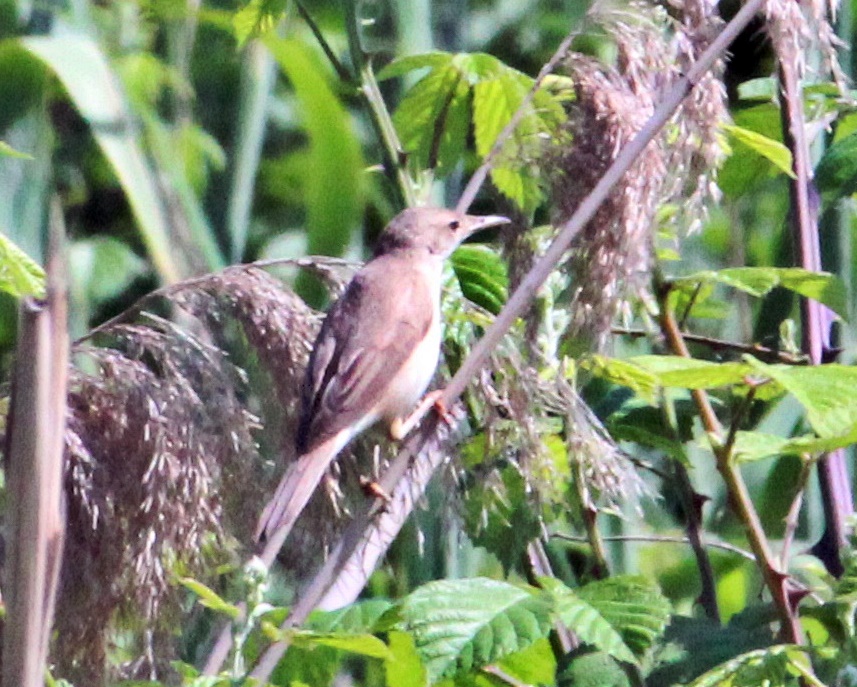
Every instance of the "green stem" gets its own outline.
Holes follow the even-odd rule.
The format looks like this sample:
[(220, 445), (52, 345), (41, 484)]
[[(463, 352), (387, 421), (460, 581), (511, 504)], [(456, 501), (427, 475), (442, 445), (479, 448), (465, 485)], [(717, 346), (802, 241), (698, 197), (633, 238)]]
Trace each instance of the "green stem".
[(359, 92), (368, 104), (372, 123), (381, 140), (384, 148), (388, 174), (392, 176), (396, 182), (404, 204), (410, 208), (416, 205), (415, 181), (410, 177), (405, 166), (405, 154), (380, 90), (371, 65), (361, 46), (359, 18), (357, 12), (357, 0), (346, 0), (345, 4), (347, 33), (350, 53), (360, 80)]

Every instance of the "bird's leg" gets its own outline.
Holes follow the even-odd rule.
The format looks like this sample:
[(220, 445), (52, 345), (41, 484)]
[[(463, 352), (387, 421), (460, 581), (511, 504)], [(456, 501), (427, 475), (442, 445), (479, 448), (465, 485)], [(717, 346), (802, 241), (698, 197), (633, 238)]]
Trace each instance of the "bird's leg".
[(435, 390), (426, 394), (417, 405), (413, 412), (405, 418), (397, 418), (392, 421), (389, 428), (389, 433), (392, 439), (400, 441), (418, 424), (429, 409), (433, 406), (442, 419), (446, 420), (449, 415), (449, 411), (442, 402), (443, 390)]

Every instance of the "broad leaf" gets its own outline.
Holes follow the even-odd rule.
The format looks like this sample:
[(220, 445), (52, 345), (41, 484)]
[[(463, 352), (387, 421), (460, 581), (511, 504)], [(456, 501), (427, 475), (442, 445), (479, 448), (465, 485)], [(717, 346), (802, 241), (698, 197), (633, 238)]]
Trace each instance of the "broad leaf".
[(233, 18), (233, 25), (239, 48), (249, 39), (261, 36), (273, 30), (278, 22), (285, 16), (287, 0), (250, 0), (247, 4), (236, 12)]
[(857, 405), (854, 401), (854, 394), (857, 387), (857, 367), (835, 364), (803, 367), (780, 365), (768, 365), (746, 355), (745, 360), (753, 366), (757, 374), (769, 377), (791, 393), (806, 409), (808, 420), (814, 431), (822, 438), (842, 437), (851, 434), (857, 424)]
[(494, 314), (498, 314), (506, 301), (508, 293), (508, 278), (505, 264), (496, 253), (486, 246), (472, 244), (462, 246), (452, 255), (451, 262), (465, 297)]
[(578, 590), (579, 596), (596, 610), (617, 630), (634, 653), (639, 656), (648, 650), (663, 634), (669, 620), (671, 611), (670, 603), (656, 587), (641, 577), (627, 576), (618, 576), (590, 583)]
[(628, 362), (637, 366), (654, 375), (661, 386), (689, 389), (709, 389), (744, 383), (744, 377), (752, 372), (752, 367), (744, 363), (729, 362), (720, 363), (676, 356), (664, 356), (647, 355), (629, 358)]
[(540, 581), (554, 599), (555, 611), (560, 621), (579, 637), (583, 641), (619, 660), (636, 664), (637, 659), (617, 629), (603, 614), (581, 595), (582, 589), (572, 590), (557, 580), (547, 578)]
[(812, 673), (806, 653), (807, 648), (788, 645), (779, 645), (749, 652), (719, 665), (690, 683), (690, 687), (748, 687), (752, 685), (765, 685), (772, 687), (792, 685), (795, 677)]
[(62, 36), (24, 38), (21, 42), (30, 52), (44, 62), (59, 78), (82, 117), (88, 122), (99, 146), (112, 167), (127, 197), (145, 245), (162, 279), (167, 282), (175, 282), (187, 274), (188, 269), (169, 230), (170, 225), (153, 170), (149, 166), (130, 115), (128, 106), (115, 74), (99, 46), (89, 38), (68, 35)]
[[(309, 155), (306, 162), (307, 251), (312, 254), (341, 255), (350, 243), (352, 231), (358, 224), (362, 206), (361, 191), (364, 167), (360, 145), (352, 128), (350, 116), (329, 85), (327, 72), (323, 69), (306, 44), (294, 39), (281, 39), (270, 33), (264, 40), (294, 88), (309, 140)], [(312, 295), (318, 300), (322, 295), (317, 292)]]
[(554, 681), (557, 665), (555, 656), (549, 640), (544, 638), (538, 640), (526, 649), (510, 655), (499, 663), (500, 668), (507, 674), (514, 677), (523, 683), (533, 685), (548, 685)]
[(385, 663), (386, 683), (389, 687), (425, 687), (427, 680), (426, 670), (416, 649), (413, 638), (409, 633), (398, 631), (390, 631), (388, 635), (388, 644), (390, 656)]
[(740, 142), (771, 162), (779, 169), (790, 177), (795, 178), (792, 168), (792, 157), (790, 151), (783, 143), (746, 128), (733, 125), (724, 125), (724, 129), (733, 140)]
[(615, 659), (605, 652), (578, 649), (567, 657), (568, 661), (564, 668), (558, 673), (556, 683), (558, 687), (631, 687), (632, 683), (626, 671)]
[(28, 296), (43, 297), (45, 293), (45, 275), (42, 268), (4, 234), (0, 233), (0, 290), (5, 292), (17, 298)]
[(416, 648), (425, 665), (431, 682), (459, 671), (466, 671), (496, 662), (509, 655), (527, 647), (550, 632), (551, 604), (546, 597), (534, 590), (484, 578), (430, 582), (403, 599), (400, 609), (401, 627), (413, 635)]
[(735, 459), (741, 462), (750, 462), (780, 455), (793, 455), (818, 454), (828, 452), (857, 443), (857, 425), (851, 431), (845, 434), (821, 438), (809, 435), (794, 437), (786, 439), (778, 436), (759, 432), (741, 431), (737, 432), (733, 452)]
[(699, 284), (720, 283), (758, 297), (764, 296), (777, 286), (791, 290), (803, 296), (817, 300), (828, 307), (843, 319), (847, 318), (847, 297), (844, 284), (837, 276), (823, 272), (813, 272), (797, 268), (755, 267), (741, 267), (712, 271), (705, 271), (674, 279), (673, 283), (680, 288), (695, 290)]

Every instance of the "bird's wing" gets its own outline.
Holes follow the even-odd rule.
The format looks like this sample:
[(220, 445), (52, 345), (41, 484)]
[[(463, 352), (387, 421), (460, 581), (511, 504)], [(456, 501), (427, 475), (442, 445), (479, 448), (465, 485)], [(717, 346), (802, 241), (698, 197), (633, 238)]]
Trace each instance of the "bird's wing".
[(432, 295), (423, 278), (411, 270), (395, 269), (396, 285), (389, 284), (391, 261), (381, 258), (369, 262), (354, 278), (343, 295), (329, 311), (314, 348), (304, 390), (303, 414), (299, 431), (299, 452), (304, 453), (343, 430), (361, 422), (376, 408), (391, 379), (406, 362), (430, 329), (434, 317)]

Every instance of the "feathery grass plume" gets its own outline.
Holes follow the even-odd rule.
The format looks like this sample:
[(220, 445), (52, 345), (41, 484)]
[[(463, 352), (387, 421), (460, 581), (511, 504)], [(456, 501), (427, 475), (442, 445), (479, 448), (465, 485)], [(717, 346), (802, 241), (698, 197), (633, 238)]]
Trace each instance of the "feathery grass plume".
[[(573, 279), (572, 291), (573, 316), (570, 334), (593, 332), (596, 342), (603, 346), (613, 320), (633, 292), (644, 295), (650, 271), (656, 209), (688, 193), (693, 200), (716, 195), (712, 172), (722, 156), (717, 130), (726, 117), (725, 92), (717, 75), (708, 77), (676, 113), (668, 126), (644, 151), (576, 241), (568, 267)], [(577, 91), (577, 100), (570, 105), (568, 129), (573, 141), (570, 147), (559, 147), (549, 159), (553, 172), (552, 192), (559, 223), (569, 218), (623, 148), (649, 120), (663, 93), (703, 48), (720, 22), (711, 6), (703, 0), (688, 0), (678, 4), (680, 20), (671, 20), (664, 9), (633, 3), (629, 11), (607, 15), (604, 22), (617, 47), (617, 61), (612, 67), (575, 53), (565, 62)], [(702, 202), (684, 202), (685, 207), (703, 208)], [(693, 226), (699, 222), (684, 217), (682, 221)]]
[(835, 21), (839, 4), (838, 0), (808, 0), (804, 2), (783, 2), (779, 0), (769, 0), (765, 7), (767, 22), (766, 26), (779, 60), (797, 65), (798, 77), (803, 77), (807, 69), (804, 55), (817, 51), (823, 59), (823, 71), (832, 75), (844, 97), (851, 99), (848, 80), (839, 63), (837, 52), (844, 44), (837, 36), (832, 25)]
[(241, 385), (241, 373), (228, 362), (223, 352), (161, 319), (150, 317), (149, 325), (116, 325), (108, 332), (116, 339), (116, 348), (80, 348), (75, 352), (89, 357), (99, 369), (96, 375), (73, 369), (70, 383), (67, 453), (68, 530), (58, 610), (58, 638), (54, 651), (61, 673), (87, 684), (97, 684), (104, 676), (109, 625), (119, 615), (153, 621), (168, 596), (170, 572), (177, 563), (187, 570), (197, 570), (214, 537), (222, 536), (221, 480), (224, 469), (259, 461), (251, 431), (257, 422), (244, 408), (235, 390)]

